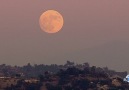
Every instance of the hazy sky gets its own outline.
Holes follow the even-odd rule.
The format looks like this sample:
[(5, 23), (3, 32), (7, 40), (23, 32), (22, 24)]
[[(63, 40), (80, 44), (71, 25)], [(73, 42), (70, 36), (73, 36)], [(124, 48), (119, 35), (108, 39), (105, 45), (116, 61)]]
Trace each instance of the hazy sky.
[[(94, 59), (90, 58), (86, 59), (85, 54), (83, 60), (82, 59), (81, 55), (76, 58), (76, 54), (82, 50), (84, 51), (88, 49), (96, 48), (100, 47), (106, 43), (112, 43), (117, 42), (121, 43), (117, 49), (121, 48), (123, 48), (124, 44), (126, 43), (128, 48), (129, 39), (129, 0), (53, 0), (14, 0), (1, 0), (0, 3), (0, 64), (4, 63), (14, 65), (23, 65), (29, 62), (33, 64), (41, 64), (39, 63), (49, 64), (53, 63), (62, 64), (66, 62), (66, 60), (70, 60), (74, 61), (78, 63), (88, 62), (94, 65), (101, 66), (108, 66), (115, 69), (120, 70), (127, 70), (129, 65), (129, 57), (125, 58), (127, 60), (123, 61), (125, 56), (117, 56), (119, 62), (119, 64), (114, 64), (118, 62), (112, 58), (114, 60), (113, 64), (112, 61), (106, 65), (102, 62), (108, 62), (105, 60), (97, 60), (97, 57), (103, 57), (99, 51), (100, 55), (96, 56)], [(39, 18), (41, 14), (45, 11), (50, 9), (53, 9), (58, 11), (63, 15), (64, 19), (64, 25), (61, 31), (55, 34), (49, 34), (42, 31), (39, 26)], [(123, 53), (122, 55), (128, 56), (129, 53)], [(109, 52), (112, 52), (112, 49), (109, 49)], [(117, 50), (116, 49), (115, 55), (117, 55)], [(129, 51), (129, 47), (127, 50), (127, 52)], [(118, 66), (122, 64), (122, 67)], [(118, 51), (122, 52), (121, 49)], [(101, 50), (105, 53), (106, 51)], [(92, 56), (92, 53), (89, 54)], [(106, 55), (108, 56), (108, 52)], [(112, 44), (109, 45), (112, 46)]]

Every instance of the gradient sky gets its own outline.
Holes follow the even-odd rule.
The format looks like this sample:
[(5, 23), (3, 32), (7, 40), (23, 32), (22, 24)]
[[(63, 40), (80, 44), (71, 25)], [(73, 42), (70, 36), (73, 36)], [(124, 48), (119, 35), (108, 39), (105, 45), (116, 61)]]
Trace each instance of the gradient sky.
[[(120, 43), (120, 47), (124, 46), (126, 42), (128, 48), (129, 38), (129, 0), (72, 0), (53, 0), (55, 1), (47, 0), (1, 0), (0, 3), (0, 64), (4, 63), (12, 65), (25, 65), (26, 63), (39, 64), (41, 63), (46, 64), (53, 64), (51, 63), (64, 64), (68, 60), (74, 61), (78, 63), (88, 62), (92, 65), (103, 66), (107, 66), (116, 70), (128, 70), (129, 64), (129, 56), (124, 62), (120, 55), (118, 58), (119, 64), (114, 64), (118, 62), (115, 60), (113, 65), (112, 61), (106, 65), (102, 62), (106, 62), (108, 61), (93, 59), (91, 62), (90, 58), (86, 59), (85, 57), (81, 59), (81, 55), (76, 58), (76, 53), (74, 52), (80, 52), (81, 50), (85, 50), (100, 47), (106, 43), (112, 43), (118, 41)], [(56, 10), (62, 14), (64, 18), (64, 25), (61, 31), (55, 34), (49, 34), (42, 31), (39, 26), (39, 18), (42, 13), (50, 9)], [(129, 52), (127, 53), (122, 54), (128, 56)], [(100, 57), (104, 57), (101, 54)], [(73, 58), (71, 57), (75, 57), (75, 59)], [(123, 65), (122, 67), (119, 65)], [(112, 50), (109, 51), (112, 52)], [(128, 50), (129, 51), (129, 47)]]

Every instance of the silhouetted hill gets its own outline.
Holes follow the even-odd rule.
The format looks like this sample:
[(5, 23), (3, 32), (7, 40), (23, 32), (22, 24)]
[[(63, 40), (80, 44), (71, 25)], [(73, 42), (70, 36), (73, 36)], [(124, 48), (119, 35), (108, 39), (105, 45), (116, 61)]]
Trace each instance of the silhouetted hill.
[[(88, 68), (86, 63), (86, 67), (82, 69), (83, 68), (79, 68), (72, 66), (68, 67), (70, 68), (64, 69), (60, 69), (57, 73), (53, 74), (47, 72), (46, 71), (44, 75), (40, 75), (39, 78), (35, 79), (29, 79), (29, 82), (25, 82), (27, 81), (23, 79), (19, 80), (17, 84), (15, 85), (11, 85), (11, 86), (4, 89), (5, 90), (129, 90), (129, 86), (127, 82), (123, 81), (123, 79), (117, 76), (113, 77), (110, 77), (107, 72), (102, 71), (98, 71), (98, 68), (94, 67), (96, 66), (89, 67)], [(36, 82), (33, 81), (36, 80)], [(69, 64), (70, 66), (70, 63)]]

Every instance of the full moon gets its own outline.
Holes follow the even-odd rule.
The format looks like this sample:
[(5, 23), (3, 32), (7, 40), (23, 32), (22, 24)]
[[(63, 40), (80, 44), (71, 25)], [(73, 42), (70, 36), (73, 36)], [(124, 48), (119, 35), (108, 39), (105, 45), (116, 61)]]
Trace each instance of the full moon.
[(58, 33), (56, 32), (60, 31), (63, 26), (64, 21), (62, 15), (58, 12), (54, 10), (49, 10), (45, 12), (40, 16), (39, 23), (42, 30), (48, 33)]

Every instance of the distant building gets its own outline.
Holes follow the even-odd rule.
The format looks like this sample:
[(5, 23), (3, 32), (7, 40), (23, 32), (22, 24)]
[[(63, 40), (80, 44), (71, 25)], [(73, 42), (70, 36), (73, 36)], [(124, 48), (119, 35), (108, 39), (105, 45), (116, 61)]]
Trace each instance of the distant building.
[(36, 79), (27, 79), (23, 81), (26, 83), (38, 83), (40, 81)]

